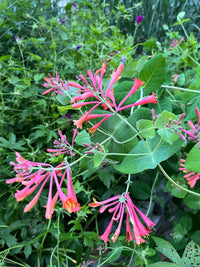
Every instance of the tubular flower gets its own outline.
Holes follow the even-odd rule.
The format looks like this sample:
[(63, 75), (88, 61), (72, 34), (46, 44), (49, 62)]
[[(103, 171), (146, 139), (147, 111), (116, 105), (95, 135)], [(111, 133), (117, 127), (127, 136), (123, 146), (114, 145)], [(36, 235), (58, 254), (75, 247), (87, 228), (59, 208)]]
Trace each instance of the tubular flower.
[[(9, 184), (16, 182), (21, 183), (24, 187), (23, 189), (19, 190), (15, 193), (15, 197), (18, 202), (23, 200), (37, 190), (37, 192), (33, 199), (24, 207), (24, 212), (27, 212), (33, 208), (37, 203), (43, 189), (47, 182), (49, 181), (49, 191), (48, 196), (47, 203), (45, 207), (46, 209), (46, 213), (45, 215), (46, 219), (50, 219), (53, 213), (55, 204), (56, 204), (59, 194), (55, 193), (54, 197), (52, 197), (53, 186), (53, 182), (56, 176), (62, 176), (59, 186), (61, 186), (63, 182), (65, 175), (62, 175), (61, 171), (57, 169), (64, 167), (65, 162), (63, 162), (54, 168), (48, 164), (31, 162), (25, 159), (17, 152), (16, 154), (17, 156), (16, 160), (18, 163), (11, 162), (12, 165), (14, 165), (14, 169), (17, 173), (16, 178), (6, 180), (6, 183)], [(43, 167), (42, 166), (49, 167), (46, 169), (42, 169), (42, 168), (37, 171), (32, 173), (35, 167)]]
[(66, 136), (62, 134), (60, 130), (58, 130), (59, 136), (60, 134), (60, 139), (58, 140), (54, 140), (54, 145), (55, 149), (47, 149), (48, 152), (53, 153), (54, 156), (58, 156), (58, 155), (70, 152), (71, 157), (72, 156), (76, 156), (75, 155), (72, 151), (74, 142), (74, 140), (78, 132), (77, 129), (73, 129), (74, 133), (72, 139), (72, 144), (71, 146), (67, 140), (66, 141)]
[(59, 183), (57, 178), (55, 174), (54, 173), (54, 177), (56, 184), (58, 192), (58, 194), (63, 204), (63, 208), (64, 208), (70, 213), (79, 211), (81, 209), (80, 205), (77, 200), (76, 195), (74, 190), (70, 173), (70, 168), (68, 163), (67, 168), (67, 196), (64, 194)]
[[(95, 207), (102, 206), (99, 212), (102, 213), (109, 207), (108, 211), (113, 214), (110, 222), (104, 233), (100, 237), (105, 243), (109, 241), (109, 236), (111, 232), (114, 221), (118, 222), (119, 220), (118, 226), (113, 235), (111, 239), (114, 243), (116, 241), (120, 233), (123, 220), (125, 211), (125, 209), (127, 214), (126, 217), (126, 239), (128, 243), (134, 239), (137, 246), (138, 245), (145, 242), (145, 241), (142, 237), (148, 236), (150, 232), (151, 227), (156, 225), (134, 205), (130, 197), (129, 198), (129, 193), (124, 193), (124, 194), (113, 197), (104, 201), (98, 202), (96, 200), (88, 205), (91, 207)], [(146, 229), (139, 219), (138, 214), (142, 219), (146, 225)], [(130, 221), (132, 225), (132, 230), (130, 225)]]
[(194, 125), (192, 122), (193, 121), (188, 120), (188, 122), (187, 122), (190, 128), (190, 130), (186, 130), (182, 128), (180, 129), (188, 135), (188, 139), (191, 141), (193, 141), (197, 142), (198, 147), (200, 150), (200, 124), (199, 126), (200, 122), (200, 112), (197, 106), (195, 109), (195, 113), (197, 114), (198, 121), (197, 119), (197, 124)]
[(186, 178), (187, 182), (191, 189), (192, 188), (195, 186), (195, 185), (198, 179), (199, 181), (200, 177), (200, 173), (191, 172), (191, 171), (184, 167), (186, 166), (184, 165), (186, 160), (182, 159), (180, 159), (180, 166), (179, 170), (184, 171), (182, 172), (187, 174), (182, 177)]
[(56, 93), (61, 94), (59, 95), (64, 95), (64, 91), (66, 91), (66, 83), (64, 83), (62, 79), (59, 76), (56, 70), (55, 75), (56, 73), (56, 78), (54, 78), (49, 74), (48, 74), (50, 78), (46, 77), (43, 79), (47, 82), (42, 85), (47, 88), (48, 88), (45, 92), (41, 93), (44, 95), (52, 91), (52, 96)]
[[(75, 82), (68, 82), (68, 87), (72, 86), (73, 87), (78, 88), (77, 92), (82, 94), (71, 99), (72, 108), (80, 108), (89, 105), (94, 105), (91, 109), (84, 114), (82, 116), (79, 120), (74, 121), (74, 123), (78, 128), (82, 128), (83, 122), (87, 122), (94, 118), (103, 117), (101, 121), (93, 126), (88, 132), (94, 133), (102, 123), (117, 112), (134, 106), (137, 106), (149, 103), (157, 103), (156, 98), (154, 93), (150, 96), (136, 102), (132, 104), (123, 106), (124, 102), (134, 93), (135, 93), (138, 88), (145, 83), (135, 77), (134, 84), (130, 91), (121, 101), (117, 107), (117, 105), (115, 100), (114, 91), (113, 87), (117, 80), (120, 79), (120, 75), (123, 71), (124, 65), (123, 63), (120, 64), (115, 72), (113, 72), (110, 82), (106, 90), (103, 90), (102, 85), (102, 80), (104, 75), (106, 71), (106, 64), (105, 61), (102, 65), (101, 69), (97, 70), (93, 76), (92, 72), (88, 69), (88, 75), (91, 81), (92, 82), (88, 82), (84, 76), (80, 75), (79, 78), (86, 84), (82, 86)], [(97, 107), (102, 108), (111, 113), (101, 114), (92, 117), (92, 113)], [(88, 101), (89, 98), (92, 98), (92, 100)], [(86, 102), (78, 102), (82, 100)]]

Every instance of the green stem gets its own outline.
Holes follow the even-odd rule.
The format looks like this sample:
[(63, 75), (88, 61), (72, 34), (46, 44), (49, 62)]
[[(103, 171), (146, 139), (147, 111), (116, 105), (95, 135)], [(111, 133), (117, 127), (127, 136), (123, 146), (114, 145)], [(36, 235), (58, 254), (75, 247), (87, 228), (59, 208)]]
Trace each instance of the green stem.
[(153, 193), (156, 182), (157, 181), (159, 172), (157, 172), (156, 176), (153, 183), (151, 190), (151, 192), (149, 204), (148, 210), (147, 210), (146, 215), (148, 218), (148, 215), (150, 211), (151, 206), (153, 197)]
[(189, 193), (194, 195), (200, 197), (200, 194), (185, 188), (176, 183), (165, 171), (159, 163), (158, 166), (161, 171), (166, 178), (174, 185), (181, 190), (182, 190)]
[(200, 91), (196, 90), (189, 89), (178, 87), (173, 86), (161, 85), (162, 88), (165, 88), (177, 90), (191, 92), (196, 93), (200, 93)]
[(127, 183), (126, 192), (124, 193), (128, 193), (128, 192), (131, 182), (131, 174), (128, 174), (128, 178), (126, 182)]

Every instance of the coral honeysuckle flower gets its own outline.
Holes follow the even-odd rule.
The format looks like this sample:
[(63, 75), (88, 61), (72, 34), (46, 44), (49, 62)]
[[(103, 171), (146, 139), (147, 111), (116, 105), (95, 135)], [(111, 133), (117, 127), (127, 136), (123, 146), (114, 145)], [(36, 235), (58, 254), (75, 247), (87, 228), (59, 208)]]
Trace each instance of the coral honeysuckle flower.
[[(104, 233), (100, 237), (106, 244), (109, 240), (110, 242), (109, 237), (114, 221), (118, 222), (119, 220), (118, 226), (114, 234), (111, 239), (112, 239), (114, 243), (117, 239), (120, 233), (124, 215), (126, 209), (127, 214), (126, 219), (126, 239), (128, 243), (133, 240), (135, 240), (135, 244), (138, 245), (146, 241), (142, 237), (148, 236), (151, 231), (150, 230), (155, 224), (144, 214), (134, 205), (128, 193), (124, 193), (124, 194), (113, 197), (104, 201), (98, 202), (96, 200), (88, 205), (91, 207), (95, 207), (102, 206), (99, 212), (102, 213), (109, 207), (108, 211), (113, 214), (111, 220)], [(142, 219), (146, 225), (146, 229), (139, 219), (138, 214)], [(130, 226), (130, 221), (133, 228), (132, 230)]]
[(200, 112), (198, 108), (198, 107), (195, 108), (195, 112), (197, 115), (197, 124), (194, 125), (192, 121), (188, 120), (187, 122), (190, 128), (190, 130), (186, 130), (182, 128), (181, 129), (182, 131), (188, 135), (188, 140), (191, 141), (197, 142), (198, 147), (200, 150), (200, 124), (199, 126), (200, 122)]
[[(15, 193), (15, 197), (17, 201), (23, 201), (26, 197), (30, 195), (39, 188), (39, 189), (34, 197), (24, 208), (24, 212), (27, 212), (33, 208), (37, 203), (43, 189), (49, 180), (50, 181), (49, 186), (49, 192), (46, 207), (45, 205), (46, 211), (45, 215), (46, 219), (50, 219), (53, 213), (55, 204), (56, 204), (59, 195), (57, 192), (52, 198), (53, 182), (56, 176), (62, 176), (59, 186), (61, 187), (64, 177), (59, 169), (64, 166), (65, 162), (63, 162), (54, 168), (48, 164), (31, 162), (25, 159), (17, 152), (16, 154), (17, 156), (16, 160), (18, 163), (11, 162), (12, 165), (14, 165), (14, 169), (17, 173), (16, 178), (6, 180), (6, 183), (9, 184), (16, 182), (21, 183), (24, 187), (23, 189), (19, 190)], [(34, 167), (42, 167), (37, 171), (33, 173)], [(46, 169), (42, 168), (43, 167), (49, 167)]]
[(71, 146), (70, 143), (66, 140), (66, 136), (62, 134), (60, 130), (58, 130), (58, 131), (60, 138), (59, 140), (54, 140), (54, 145), (55, 149), (47, 149), (48, 152), (53, 153), (54, 156), (57, 156), (61, 154), (67, 153), (69, 152), (71, 156), (75, 156), (75, 154), (71, 151), (73, 150), (74, 140), (77, 134), (78, 134), (78, 130), (77, 129), (73, 129), (74, 133), (73, 132), (72, 142)]
[(81, 209), (80, 205), (77, 200), (76, 195), (74, 190), (70, 173), (70, 168), (68, 163), (67, 168), (67, 197), (63, 192), (56, 176), (55, 174), (54, 177), (56, 184), (58, 192), (58, 194), (63, 204), (63, 208), (64, 208), (70, 213), (79, 211)]
[[(130, 91), (121, 101), (117, 107), (117, 105), (115, 100), (114, 91), (113, 87), (115, 82), (119, 79), (124, 67), (123, 63), (120, 64), (115, 72), (113, 72), (110, 82), (106, 90), (103, 90), (102, 85), (102, 81), (104, 74), (106, 71), (106, 65), (105, 61), (102, 65), (101, 69), (97, 70), (93, 76), (92, 72), (88, 69), (88, 75), (90, 79), (92, 84), (86, 81), (85, 77), (81, 75), (78, 77), (86, 84), (82, 86), (75, 82), (68, 82), (68, 87), (72, 86), (79, 89), (77, 92), (82, 94), (71, 99), (72, 108), (80, 108), (89, 105), (94, 105), (89, 111), (82, 115), (82, 116), (79, 120), (75, 120), (74, 123), (78, 128), (82, 128), (83, 121), (88, 123), (89, 119), (96, 118), (96, 116), (92, 117), (88, 115), (92, 115), (92, 111), (98, 107), (100, 107), (107, 111), (111, 111), (111, 114), (103, 114), (104, 118), (98, 123), (93, 126), (89, 131), (90, 133), (94, 133), (102, 123), (116, 112), (135, 106), (143, 105), (144, 104), (153, 103), (157, 104), (155, 95), (154, 93), (150, 96), (140, 100), (134, 103), (124, 106), (123, 105), (130, 96), (135, 93), (138, 88), (144, 84), (144, 82), (136, 78), (134, 80), (134, 84)], [(89, 98), (93, 98), (93, 100), (84, 102), (78, 102)]]
[(187, 169), (186, 170), (184, 163), (185, 165), (186, 160), (182, 159), (180, 159), (180, 166), (179, 170), (183, 171), (183, 172), (187, 174), (183, 176), (187, 181), (187, 182), (191, 189), (192, 188), (195, 186), (195, 185), (198, 179), (199, 181), (200, 177), (200, 173), (196, 173), (191, 171)]
[(66, 83), (64, 83), (62, 79), (59, 76), (57, 72), (56, 70), (55, 75), (56, 73), (56, 78), (54, 78), (49, 74), (48, 74), (50, 78), (46, 77), (43, 79), (47, 82), (42, 85), (47, 88), (49, 89), (47, 90), (46, 91), (42, 93), (44, 95), (52, 91), (52, 96), (56, 93), (63, 95), (64, 95), (64, 91), (66, 91)]

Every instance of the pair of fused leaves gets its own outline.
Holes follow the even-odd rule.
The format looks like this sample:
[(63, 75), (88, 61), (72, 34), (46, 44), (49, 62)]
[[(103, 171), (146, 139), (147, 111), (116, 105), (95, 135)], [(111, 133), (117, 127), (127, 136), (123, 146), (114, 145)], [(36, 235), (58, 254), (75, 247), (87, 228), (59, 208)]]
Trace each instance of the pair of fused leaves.
[[(121, 164), (115, 166), (116, 170), (125, 173), (132, 173), (132, 174), (141, 172), (147, 169), (154, 169), (160, 162), (164, 161), (174, 154), (179, 150), (183, 143), (183, 142), (179, 137), (178, 133), (171, 133), (170, 129), (165, 126), (165, 124), (169, 123), (169, 119), (175, 120), (179, 119), (173, 114), (164, 110), (156, 121), (154, 126), (152, 121), (144, 119), (142, 119), (136, 122), (136, 126), (140, 133), (143, 138), (147, 138), (146, 141), (144, 140), (139, 141), (138, 143), (129, 153), (124, 159)], [(131, 123), (132, 118), (129, 116), (129, 120)], [(155, 128), (159, 129), (156, 132)], [(132, 116), (134, 116), (134, 112)]]

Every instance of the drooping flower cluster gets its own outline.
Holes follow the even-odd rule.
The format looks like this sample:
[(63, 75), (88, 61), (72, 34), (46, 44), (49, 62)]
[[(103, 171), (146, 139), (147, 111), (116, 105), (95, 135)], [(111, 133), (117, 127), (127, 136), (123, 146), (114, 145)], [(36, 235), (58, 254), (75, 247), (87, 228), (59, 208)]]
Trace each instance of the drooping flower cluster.
[[(136, 246), (146, 241), (142, 238), (149, 235), (151, 229), (155, 224), (144, 214), (134, 205), (128, 193), (123, 193), (125, 194), (115, 196), (111, 198), (104, 201), (99, 202), (95, 201), (89, 204), (90, 207), (95, 207), (102, 206), (99, 212), (102, 213), (109, 207), (108, 211), (113, 214), (111, 220), (104, 233), (100, 237), (105, 243), (109, 241), (109, 236), (111, 232), (114, 221), (118, 222), (119, 220), (118, 226), (113, 235), (111, 239), (114, 243), (119, 236), (124, 216), (125, 209), (127, 213), (126, 218), (126, 239), (128, 243), (134, 239)], [(144, 226), (141, 221), (142, 220), (146, 225), (146, 229)], [(132, 225), (132, 230), (130, 225), (130, 221)], [(142, 218), (140, 219), (138, 216), (138, 215)]]
[[(134, 84), (129, 92), (121, 101), (117, 106), (114, 95), (114, 90), (113, 85), (120, 77), (121, 72), (123, 71), (124, 65), (123, 63), (119, 65), (118, 69), (113, 74), (107, 89), (104, 92), (103, 88), (102, 81), (104, 75), (106, 71), (106, 63), (104, 62), (101, 69), (97, 70), (93, 76), (92, 72), (88, 69), (88, 75), (91, 81), (91, 85), (84, 76), (80, 76), (80, 78), (86, 84), (83, 86), (75, 82), (68, 82), (68, 85), (79, 89), (77, 92), (82, 94), (75, 97), (71, 99), (72, 108), (80, 108), (89, 105), (93, 105), (93, 107), (82, 116), (79, 120), (75, 120), (74, 123), (78, 128), (82, 128), (82, 124), (96, 118), (102, 118), (102, 120), (90, 128), (89, 132), (94, 133), (102, 123), (117, 112), (135, 106), (137, 106), (149, 103), (157, 103), (154, 93), (150, 96), (131, 104), (123, 106), (125, 102), (131, 95), (135, 93), (138, 88), (145, 83), (135, 77)], [(97, 107), (103, 108), (108, 113), (101, 114), (97, 114), (93, 113)], [(81, 101), (89, 98), (94, 98), (90, 101), (86, 102)]]
[(76, 155), (72, 152), (74, 141), (74, 140), (78, 132), (78, 130), (77, 129), (73, 129), (74, 133), (72, 138), (72, 142), (71, 146), (70, 143), (66, 140), (66, 136), (62, 134), (60, 130), (58, 130), (58, 135), (59, 133), (60, 139), (58, 140), (54, 140), (54, 145), (55, 149), (47, 149), (48, 152), (53, 153), (54, 156), (57, 156), (61, 154), (67, 153), (69, 152), (71, 156), (75, 156)]
[(185, 116), (184, 112), (177, 121), (170, 119), (168, 123), (169, 124), (165, 124), (166, 127), (173, 130), (174, 131), (180, 136), (183, 141), (185, 141), (186, 140), (182, 133), (181, 132), (183, 128), (181, 126), (181, 121)]
[(183, 172), (187, 174), (182, 177), (186, 178), (187, 181), (189, 186), (192, 188), (194, 187), (198, 179), (199, 181), (200, 177), (200, 173), (196, 173), (191, 171), (184, 167), (186, 166), (184, 165), (186, 161), (185, 159), (180, 159), (180, 161), (181, 161), (179, 170), (183, 171)]
[[(15, 197), (17, 201), (23, 201), (27, 196), (31, 195), (34, 191), (38, 190), (36, 194), (32, 200), (25, 206), (24, 212), (27, 212), (33, 208), (37, 202), (44, 187), (49, 180), (49, 190), (47, 202), (45, 207), (46, 211), (45, 215), (46, 219), (50, 219), (54, 211), (54, 207), (57, 201), (59, 196), (63, 203), (63, 207), (69, 212), (74, 212), (79, 210), (80, 208), (73, 188), (69, 164), (67, 166), (67, 196), (62, 192), (61, 187), (65, 177), (66, 171), (62, 174), (60, 169), (66, 164), (63, 162), (54, 168), (49, 164), (42, 163), (32, 162), (23, 158), (17, 151), (16, 154), (16, 159), (17, 163), (11, 162), (10, 164), (14, 166), (14, 171), (16, 171), (16, 177), (12, 179), (8, 179), (5, 183), (10, 184), (16, 182), (20, 183), (25, 187), (21, 190), (17, 190)], [(54, 181), (56, 184), (56, 188), (54, 196), (52, 196), (53, 192), (53, 185)], [(60, 182), (58, 180), (58, 176), (61, 177)], [(33, 171), (37, 168), (36, 172)]]
[(63, 95), (66, 90), (66, 83), (63, 82), (63, 81), (58, 74), (56, 70), (55, 75), (56, 73), (56, 78), (54, 78), (49, 74), (48, 74), (50, 78), (46, 77), (43, 79), (47, 82), (42, 85), (47, 88), (48, 88), (45, 92), (41, 93), (44, 95), (52, 91), (52, 96), (56, 93), (61, 94), (59, 95)]

